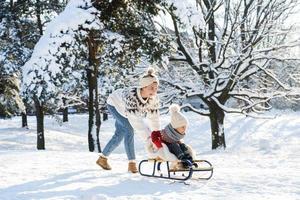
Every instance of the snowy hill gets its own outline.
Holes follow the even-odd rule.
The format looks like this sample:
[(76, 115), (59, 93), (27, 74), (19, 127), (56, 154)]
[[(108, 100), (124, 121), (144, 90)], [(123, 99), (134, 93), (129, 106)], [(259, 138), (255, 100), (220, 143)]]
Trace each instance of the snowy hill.
[[(35, 117), (29, 117), (29, 130), (18, 128), (21, 124), (21, 118), (17, 117), (10, 120), (0, 120), (0, 200), (26, 200), (30, 199), (43, 200), (66, 199), (70, 200), (79, 199), (93, 200), (100, 199), (201, 199), (207, 200), (212, 199), (300, 199), (300, 112), (290, 112), (282, 113), (278, 112), (278, 116), (273, 119), (255, 119), (238, 115), (230, 115), (225, 118), (225, 129), (227, 146), (226, 150), (211, 151), (210, 132), (208, 118), (191, 113), (187, 113), (191, 124), (185, 142), (191, 145), (197, 152), (198, 158), (211, 161), (215, 169), (213, 178), (208, 181), (199, 181), (191, 180), (188, 186), (182, 183), (158, 179), (142, 177), (138, 174), (128, 174), (127, 169), (127, 163), (123, 143), (111, 155), (110, 160), (113, 170), (109, 171), (102, 170), (95, 164), (98, 154), (88, 152), (87, 137), (87, 115), (70, 115), (70, 122), (61, 126), (52, 118), (46, 117), (45, 122), (46, 151), (39, 151), (35, 149), (36, 141)], [(101, 142), (102, 148), (110, 138), (113, 131), (113, 119), (108, 119), (101, 127)], [(136, 137), (135, 144), (138, 161), (144, 159), (145, 151), (141, 140)], [(162, 116), (163, 124), (168, 123), (168, 116)]]

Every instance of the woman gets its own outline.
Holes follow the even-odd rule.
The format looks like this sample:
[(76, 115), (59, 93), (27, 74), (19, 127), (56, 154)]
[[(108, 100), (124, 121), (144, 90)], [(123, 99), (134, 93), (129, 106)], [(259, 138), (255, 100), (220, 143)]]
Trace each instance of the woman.
[[(159, 83), (158, 79), (152, 68), (149, 68), (145, 74), (141, 78), (139, 82), (139, 87), (120, 89), (113, 92), (108, 98), (107, 103), (109, 112), (115, 117), (115, 133), (105, 147), (102, 153), (96, 163), (104, 169), (107, 170), (111, 170), (111, 167), (108, 162), (108, 157), (111, 153), (120, 143), (124, 139), (125, 150), (129, 161), (128, 166), (128, 171), (134, 173), (138, 172), (135, 160), (134, 137), (134, 132), (142, 137), (146, 141), (149, 137), (152, 131), (160, 130), (159, 109), (159, 100), (157, 94)], [(143, 122), (143, 118), (148, 118), (148, 123)]]

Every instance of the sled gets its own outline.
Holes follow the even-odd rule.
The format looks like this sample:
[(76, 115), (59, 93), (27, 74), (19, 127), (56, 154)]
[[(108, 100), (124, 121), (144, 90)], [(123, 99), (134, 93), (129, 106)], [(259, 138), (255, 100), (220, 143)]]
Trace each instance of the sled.
[[(213, 173), (213, 167), (211, 163), (209, 161), (205, 160), (194, 160), (195, 165), (194, 163), (194, 165), (190, 162), (188, 162), (188, 167), (186, 168), (181, 167), (179, 168), (175, 168), (171, 169), (170, 164), (171, 166), (171, 161), (166, 161), (159, 159), (146, 159), (148, 160), (144, 160), (140, 161), (139, 166), (139, 172), (142, 176), (159, 178), (172, 180), (176, 180), (185, 181), (189, 179), (205, 180), (209, 180), (212, 177)], [(145, 168), (149, 168), (148, 169), (147, 173)], [(179, 161), (179, 166), (181, 162)]]

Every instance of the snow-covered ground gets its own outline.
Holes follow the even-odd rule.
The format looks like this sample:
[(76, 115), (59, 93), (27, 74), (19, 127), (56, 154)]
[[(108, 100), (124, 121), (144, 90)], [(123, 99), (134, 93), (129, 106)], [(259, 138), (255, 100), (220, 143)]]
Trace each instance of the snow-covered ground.
[[(225, 122), (227, 150), (210, 151), (211, 144), (208, 118), (191, 113), (187, 114), (191, 124), (185, 141), (196, 150), (198, 159), (208, 159), (214, 166), (214, 177), (208, 181), (201, 181), (191, 180), (188, 185), (179, 182), (143, 177), (138, 174), (131, 174), (127, 172), (127, 163), (123, 143), (111, 155), (110, 160), (113, 170), (109, 171), (101, 170), (95, 163), (99, 154), (88, 152), (87, 139), (87, 115), (70, 115), (70, 122), (61, 126), (52, 118), (46, 117), (46, 151), (36, 151), (36, 140), (35, 117), (29, 117), (29, 130), (20, 128), (22, 118), (18, 117), (8, 120), (0, 120), (0, 200), (25, 200), (34, 199), (38, 200), (77, 199), (95, 200), (110, 199), (199, 199), (239, 199), (243, 200), (262, 199), (300, 199), (300, 112), (278, 112), (275, 119), (257, 119), (236, 115), (228, 115)], [(101, 128), (101, 145), (104, 146), (113, 133), (113, 119), (108, 119)], [(136, 137), (135, 144), (138, 161), (144, 159), (146, 154), (141, 140)], [(162, 116), (163, 125), (168, 122), (168, 116)], [(276, 115), (275, 111), (271, 114)]]

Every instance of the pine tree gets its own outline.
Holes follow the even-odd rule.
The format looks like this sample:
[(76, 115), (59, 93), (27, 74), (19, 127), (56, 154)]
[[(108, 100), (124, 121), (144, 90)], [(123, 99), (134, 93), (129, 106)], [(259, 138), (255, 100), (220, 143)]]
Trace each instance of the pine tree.
[[(28, 38), (29, 31), (24, 28), (28, 27), (32, 27), (32, 21), (23, 19), (21, 11), (25, 4), (19, 4), (19, 2), (9, 1), (1, 1), (0, 16), (0, 71), (1, 93), (2, 97), (0, 102), (1, 106), (1, 115), (6, 116), (12, 116), (25, 111), (24, 106), (20, 98), (19, 93), (19, 83), (18, 79), (20, 79), (20, 68), (26, 61), (29, 57), (31, 52), (30, 48), (31, 42), (30, 38)], [(16, 105), (13, 109), (12, 105)]]
[[(15, 1), (11, 0), (9, 1), (1, 0), (0, 15), (0, 67), (2, 79), (13, 79), (17, 78), (22, 79), (21, 68), (30, 57), (34, 46), (43, 32), (44, 27), (55, 14), (56, 13), (61, 11), (66, 2), (57, 0), (53, 1), (47, 1), (19, 0)], [(26, 114), (24, 109), (22, 110), (16, 108), (14, 112), (9, 112), (13, 115), (22, 111), (23, 119), (23, 125), (26, 126)], [(11, 85), (3, 85), (4, 91), (15, 90)], [(24, 103), (29, 106), (28, 102)], [(9, 106), (3, 105), (4, 108)], [(16, 74), (20, 74), (17, 77)], [(1, 81), (5, 83), (5, 80)], [(12, 98), (10, 101), (14, 101)], [(26, 97), (24, 97), (25, 102)], [(15, 99), (21, 98), (19, 97)]]

